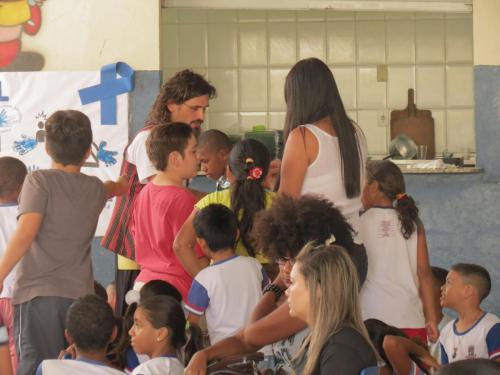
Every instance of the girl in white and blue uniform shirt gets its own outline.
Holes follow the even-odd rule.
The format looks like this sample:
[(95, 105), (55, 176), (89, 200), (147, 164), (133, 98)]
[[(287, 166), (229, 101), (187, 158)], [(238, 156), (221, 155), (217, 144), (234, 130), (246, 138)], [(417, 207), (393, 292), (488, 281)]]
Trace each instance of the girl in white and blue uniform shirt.
[[(201, 332), (198, 327), (187, 325), (183, 309), (175, 299), (165, 296), (153, 296), (140, 301), (134, 316), (134, 323), (129, 332), (131, 339), (131, 344), (135, 352), (149, 356), (150, 360), (141, 364), (134, 369), (132, 375), (152, 375), (156, 374), (173, 375), (184, 375), (184, 359), (189, 360), (191, 355), (199, 349), (194, 343), (201, 342)], [(186, 331), (189, 331), (190, 339), (187, 339)]]

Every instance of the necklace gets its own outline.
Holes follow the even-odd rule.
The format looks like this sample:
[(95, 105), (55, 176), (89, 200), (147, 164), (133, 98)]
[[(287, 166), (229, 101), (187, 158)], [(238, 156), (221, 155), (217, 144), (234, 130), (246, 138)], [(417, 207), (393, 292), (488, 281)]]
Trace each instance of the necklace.
[[(452, 359), (455, 360), (458, 354), (458, 350), (461, 349), (462, 345), (461, 346), (462, 336), (464, 335), (473, 328), (474, 328), (477, 323), (484, 313), (485, 312), (481, 311), (476, 316), (474, 320), (473, 319), (473, 324), (460, 335), (458, 335), (454, 333), (453, 338), (453, 348)], [(467, 352), (466, 358), (460, 358), (463, 359), (472, 359), (476, 357), (474, 345), (468, 345), (466, 354)], [(455, 327), (454, 326), (456, 332), (456, 325)]]

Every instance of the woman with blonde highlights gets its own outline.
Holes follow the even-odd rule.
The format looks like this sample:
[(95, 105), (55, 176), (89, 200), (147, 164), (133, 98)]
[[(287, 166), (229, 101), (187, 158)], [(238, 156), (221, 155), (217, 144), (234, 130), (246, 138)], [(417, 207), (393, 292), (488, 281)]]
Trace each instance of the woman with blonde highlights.
[(306, 246), (298, 256), (291, 272), (291, 285), (286, 292), (289, 299), (290, 315), (303, 320), (307, 323), (311, 330), (296, 357), (296, 373), (306, 375), (323, 375), (335, 373), (346, 375), (358, 375), (363, 368), (377, 365), (376, 351), (371, 342), (360, 314), (359, 291), (359, 283), (355, 266), (346, 251), (341, 246), (331, 245), (319, 247)]

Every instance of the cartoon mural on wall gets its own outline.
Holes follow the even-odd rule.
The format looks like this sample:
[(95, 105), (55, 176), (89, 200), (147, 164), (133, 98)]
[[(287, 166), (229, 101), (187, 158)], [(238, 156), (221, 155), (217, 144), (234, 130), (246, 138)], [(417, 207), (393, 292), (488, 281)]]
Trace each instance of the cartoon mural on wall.
[(43, 56), (37, 52), (21, 51), (21, 39), (23, 32), (29, 35), (34, 35), (40, 30), (42, 18), (41, 7), (44, 0), (0, 0), (0, 71), (37, 71), (42, 69), (45, 61)]

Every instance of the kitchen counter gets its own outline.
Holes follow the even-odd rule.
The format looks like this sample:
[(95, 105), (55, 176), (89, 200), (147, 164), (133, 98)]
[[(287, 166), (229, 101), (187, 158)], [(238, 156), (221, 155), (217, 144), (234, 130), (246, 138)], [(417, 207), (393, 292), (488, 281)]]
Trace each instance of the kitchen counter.
[(391, 161), (398, 165), (403, 174), (475, 174), (483, 172), (483, 169), (475, 167), (475, 160), (466, 160), (465, 166), (461, 167), (443, 163), (441, 159), (427, 160), (400, 160), (396, 159)]
[(405, 166), (400, 165), (400, 168), (403, 174), (467, 174), (480, 173), (483, 171), (481, 168), (471, 167), (458, 167), (436, 168), (432, 169), (428, 168), (408, 168)]

